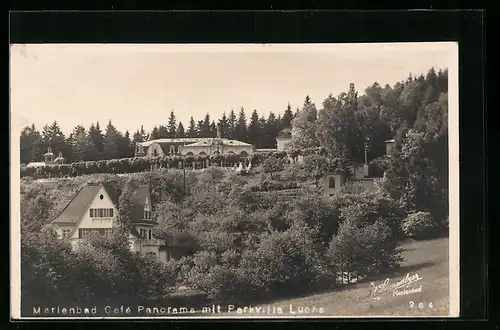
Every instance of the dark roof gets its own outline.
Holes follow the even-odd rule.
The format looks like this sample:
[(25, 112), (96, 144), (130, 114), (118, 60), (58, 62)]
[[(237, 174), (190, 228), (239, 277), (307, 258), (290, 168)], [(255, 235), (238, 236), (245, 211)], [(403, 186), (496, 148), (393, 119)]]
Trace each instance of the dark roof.
[(132, 213), (133, 213), (132, 218), (132, 222), (135, 223), (140, 222), (144, 222), (143, 217), (146, 198), (147, 198), (149, 194), (149, 190), (148, 186), (141, 186), (136, 189), (134, 196), (135, 200), (134, 207)]
[(288, 127), (283, 129), (278, 133), (277, 138), (291, 138), (291, 134), (292, 128)]
[(97, 193), (99, 189), (99, 185), (86, 185), (80, 189), (65, 207), (61, 212), (51, 223), (75, 223), (79, 221), (87, 208), (93, 200)]

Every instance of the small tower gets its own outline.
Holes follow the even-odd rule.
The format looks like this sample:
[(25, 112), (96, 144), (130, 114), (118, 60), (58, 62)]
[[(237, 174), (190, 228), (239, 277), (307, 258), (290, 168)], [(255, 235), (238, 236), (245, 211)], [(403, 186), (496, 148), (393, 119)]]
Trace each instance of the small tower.
[(50, 147), (48, 147), (47, 151), (48, 152), (43, 155), (44, 157), (45, 164), (48, 165), (53, 164), (54, 158), (54, 154), (52, 152), (52, 148)]
[(145, 154), (143, 145), (139, 142), (136, 142), (136, 157), (143, 157)]
[(223, 142), (222, 138), (221, 137), (221, 129), (219, 124), (217, 127), (217, 137), (213, 140), (212, 144), (212, 148), (214, 155), (215, 153), (219, 154), (222, 152)]
[(54, 163), (61, 164), (63, 164), (65, 160), (61, 151), (60, 153), (59, 151), (58, 156), (54, 161)]

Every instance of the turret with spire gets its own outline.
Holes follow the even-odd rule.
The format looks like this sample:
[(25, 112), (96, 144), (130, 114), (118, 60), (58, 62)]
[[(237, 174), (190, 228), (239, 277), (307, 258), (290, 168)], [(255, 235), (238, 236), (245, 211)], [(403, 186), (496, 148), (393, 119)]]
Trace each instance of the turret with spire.
[(48, 147), (47, 152), (43, 155), (44, 157), (44, 161), (46, 165), (48, 165), (53, 164), (54, 160), (54, 155), (51, 147)]
[(61, 151), (60, 153), (59, 151), (58, 156), (54, 161), (54, 163), (60, 164), (64, 163), (65, 160)]
[(222, 152), (223, 142), (221, 135), (221, 129), (220, 125), (217, 125), (217, 136), (214, 140), (213, 138), (212, 147), (212, 149), (214, 153), (220, 153)]

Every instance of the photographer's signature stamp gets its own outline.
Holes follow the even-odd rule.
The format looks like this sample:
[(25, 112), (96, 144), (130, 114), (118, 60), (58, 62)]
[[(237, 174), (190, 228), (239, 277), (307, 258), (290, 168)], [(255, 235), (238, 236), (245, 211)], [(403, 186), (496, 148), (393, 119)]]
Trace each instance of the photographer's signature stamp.
[(374, 299), (379, 300), (381, 296), (387, 293), (392, 293), (392, 296), (398, 296), (407, 295), (415, 293), (422, 292), (422, 285), (418, 286), (417, 285), (413, 286), (412, 285), (424, 279), (418, 275), (418, 273), (411, 275), (407, 273), (406, 277), (399, 281), (391, 284), (391, 280), (388, 278), (381, 284), (377, 285), (373, 282), (370, 283), (371, 285), (370, 297)]

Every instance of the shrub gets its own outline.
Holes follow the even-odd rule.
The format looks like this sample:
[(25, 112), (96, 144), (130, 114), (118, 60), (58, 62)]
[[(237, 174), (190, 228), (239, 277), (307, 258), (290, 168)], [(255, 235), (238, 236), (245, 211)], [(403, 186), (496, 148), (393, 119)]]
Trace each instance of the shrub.
[(432, 216), (429, 212), (417, 212), (409, 215), (403, 220), (402, 225), (402, 230), (405, 234), (408, 237), (416, 239), (423, 239), (432, 237), (436, 232), (437, 228), (437, 224)]
[(392, 237), (390, 228), (383, 221), (378, 221), (373, 224), (360, 227), (353, 221), (346, 221), (340, 226), (338, 234), (333, 237), (325, 254), (326, 261), (335, 275), (336, 279), (340, 278), (341, 283), (345, 284), (349, 283), (353, 280), (361, 279), (371, 275), (378, 275), (398, 266), (401, 261), (401, 249), (397, 247), (397, 241)]
[(284, 168), (284, 163), (282, 159), (277, 157), (269, 156), (271, 157), (266, 158), (263, 163), (262, 166), (262, 170), (266, 173), (270, 173), (272, 178), (273, 173), (275, 173), (283, 170)]
[(127, 301), (141, 301), (165, 294), (165, 289), (174, 284), (177, 274), (158, 261), (136, 255), (130, 250), (127, 236), (117, 229), (108, 237), (92, 236), (88, 239), (81, 241), (73, 250), (69, 244), (61, 240), (51, 231), (34, 234), (25, 234), (21, 246), (21, 285), (23, 293), (23, 306), (29, 306), (35, 304), (41, 304), (66, 302), (79, 303), (97, 303), (108, 302), (112, 299), (122, 302)]
[(298, 293), (311, 288), (315, 283), (316, 279), (315, 266), (319, 257), (311, 247), (313, 243), (311, 229), (306, 226), (294, 226), (283, 232), (275, 232), (262, 234), (256, 249), (248, 249), (243, 253), (240, 266), (245, 278), (249, 282), (251, 287), (257, 287), (261, 288), (261, 294), (268, 296), (285, 296)]

